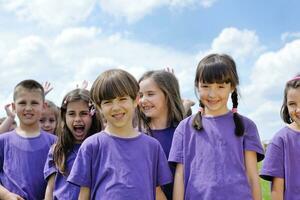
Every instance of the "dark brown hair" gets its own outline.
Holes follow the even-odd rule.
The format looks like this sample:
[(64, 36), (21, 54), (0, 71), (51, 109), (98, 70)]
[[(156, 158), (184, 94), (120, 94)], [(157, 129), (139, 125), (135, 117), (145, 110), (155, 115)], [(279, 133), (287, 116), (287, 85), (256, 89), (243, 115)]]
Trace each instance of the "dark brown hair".
[[(205, 83), (230, 83), (232, 88), (235, 88), (231, 95), (232, 103), (235, 110), (238, 106), (238, 95), (236, 87), (239, 83), (239, 80), (236, 68), (236, 65), (233, 59), (229, 55), (223, 54), (210, 54), (202, 59), (199, 63), (196, 70), (196, 76), (194, 82), (195, 90), (197, 91), (198, 86), (200, 82)], [(244, 125), (242, 121), (242, 117), (238, 113), (234, 112), (233, 117), (234, 122), (236, 127), (235, 130), (235, 134), (238, 136), (242, 136), (244, 133)], [(200, 110), (194, 118), (193, 123), (193, 127), (198, 130), (203, 130), (202, 121), (202, 116)], [(204, 110), (204, 106), (200, 98), (199, 102), (199, 106)]]
[[(287, 94), (290, 89), (295, 89), (299, 87), (300, 87), (300, 74), (298, 74), (295, 78), (287, 82), (285, 86), (284, 93), (284, 97), (283, 102), (281, 108), (280, 114), (282, 119), (284, 122), (289, 124), (293, 122), (293, 121), (289, 113), (287, 105)], [(299, 79), (294, 79), (297, 77), (299, 77)]]
[[(82, 89), (75, 89), (66, 94), (62, 102), (60, 112), (59, 120), (56, 131), (58, 138), (57, 142), (54, 148), (53, 154), (54, 162), (56, 166), (60, 173), (67, 175), (68, 173), (68, 169), (66, 169), (66, 165), (67, 157), (70, 152), (73, 148), (75, 143), (74, 138), (66, 123), (66, 115), (68, 103), (73, 102), (82, 101), (86, 102), (91, 112), (95, 108), (94, 104), (91, 99), (88, 90)], [(87, 137), (101, 131), (102, 127), (101, 121), (100, 117), (99, 112), (95, 112), (92, 117), (92, 123), (87, 135)]]

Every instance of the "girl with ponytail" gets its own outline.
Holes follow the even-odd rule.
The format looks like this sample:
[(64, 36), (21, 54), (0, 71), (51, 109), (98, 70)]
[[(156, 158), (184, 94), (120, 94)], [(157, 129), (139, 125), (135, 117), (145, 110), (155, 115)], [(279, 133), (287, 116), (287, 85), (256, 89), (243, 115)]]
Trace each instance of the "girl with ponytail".
[[(238, 104), (238, 97), (237, 88), (239, 80), (234, 60), (229, 55), (211, 54), (202, 59), (197, 67), (194, 85), (199, 97), (199, 103), (200, 107), (198, 113), (183, 120), (178, 126), (175, 131), (169, 157), (169, 161), (175, 163), (176, 167), (173, 196), (175, 200), (184, 199), (211, 199), (252, 200), (261, 199), (261, 194), (257, 167), (257, 162), (262, 160), (264, 156), (258, 132), (255, 123), (237, 112)], [(227, 103), (230, 96), (232, 103), (232, 109), (228, 108)]]

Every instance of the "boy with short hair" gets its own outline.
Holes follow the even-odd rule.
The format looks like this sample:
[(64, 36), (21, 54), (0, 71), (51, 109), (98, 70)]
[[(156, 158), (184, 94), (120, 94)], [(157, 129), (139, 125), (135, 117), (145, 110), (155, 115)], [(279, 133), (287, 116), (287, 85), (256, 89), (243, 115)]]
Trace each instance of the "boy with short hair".
[(0, 135), (0, 199), (7, 200), (13, 199), (16, 200), (21, 200), (25, 199), (29, 200), (40, 200), (44, 198), (46, 186), (46, 182), (43, 177), (43, 170), (49, 149), (56, 139), (54, 135), (45, 132), (40, 129), (39, 122), (43, 108), (45, 107), (44, 98), (44, 90), (42, 86), (34, 80), (25, 80), (16, 85), (14, 90), (12, 107), (19, 119), (19, 126), (14, 130)]

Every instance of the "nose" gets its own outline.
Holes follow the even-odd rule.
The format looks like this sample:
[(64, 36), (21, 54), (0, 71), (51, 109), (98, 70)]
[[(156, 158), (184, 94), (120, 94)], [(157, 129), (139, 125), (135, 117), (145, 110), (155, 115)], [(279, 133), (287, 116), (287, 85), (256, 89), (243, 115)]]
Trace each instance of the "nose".
[(208, 96), (211, 97), (215, 97), (216, 95), (215, 90), (214, 89), (210, 89), (208, 92)]
[(26, 110), (32, 110), (32, 106), (30, 104), (26, 104), (25, 109)]

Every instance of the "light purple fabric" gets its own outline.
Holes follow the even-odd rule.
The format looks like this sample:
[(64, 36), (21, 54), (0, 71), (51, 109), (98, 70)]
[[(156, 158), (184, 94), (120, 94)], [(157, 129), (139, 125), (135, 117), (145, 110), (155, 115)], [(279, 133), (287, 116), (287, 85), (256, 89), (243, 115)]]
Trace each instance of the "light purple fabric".
[(80, 148), (69, 176), (68, 181), (81, 186), (88, 187), (91, 189), (91, 199), (105, 199), (122, 200), (126, 199), (135, 200), (151, 200), (155, 199), (155, 190), (156, 186), (167, 184), (172, 181), (172, 176), (170, 172), (166, 158), (161, 146), (158, 141), (144, 134), (141, 134), (134, 138), (120, 138), (109, 135), (105, 132), (100, 132), (86, 139)]
[(232, 112), (228, 112), (227, 114), (215, 117), (202, 117), (203, 130), (199, 131), (195, 130), (192, 126), (193, 116), (184, 119), (179, 125), (175, 131), (169, 158), (169, 162), (182, 163), (184, 166), (184, 186), (185, 192), (184, 196), (186, 200), (192, 200), (196, 199), (207, 200), (222, 200), (226, 199), (235, 200), (252, 200), (251, 190), (247, 179), (244, 162), (244, 150), (257, 152), (258, 160), (263, 160), (263, 149), (261, 145), (257, 129), (255, 125), (250, 119), (243, 117), (245, 129), (245, 135), (241, 137), (237, 137), (234, 132), (235, 126)]
[(43, 171), (48, 152), (51, 146), (56, 140), (56, 136), (43, 131), (41, 131), (40, 135), (36, 137), (32, 138), (24, 138), (19, 135), (14, 131), (0, 135), (0, 181), (2, 185), (11, 192), (15, 193), (28, 200), (40, 200), (44, 198), (45, 191), (46, 187), (46, 182), (43, 177)]
[(300, 200), (300, 175), (299, 171), (300, 163), (300, 132), (297, 132), (287, 127), (285, 127), (280, 130), (276, 134), (269, 145), (267, 147), (266, 155), (260, 175), (264, 180), (272, 181), (273, 177), (284, 178), (285, 186), (284, 199), (289, 200)]
[[(53, 199), (56, 200), (66, 199), (71, 200), (77, 200), (79, 195), (80, 189), (80, 187), (71, 183), (67, 182), (67, 176), (62, 175), (57, 169), (54, 162), (53, 157), (53, 148), (51, 148), (48, 155), (44, 170), (44, 176), (45, 180), (49, 178), (52, 174), (56, 173), (55, 177), (53, 195)], [(72, 168), (75, 159), (80, 146), (80, 144), (75, 144), (73, 148), (69, 154), (68, 153), (66, 165), (67, 167), (67, 172), (70, 172)]]

